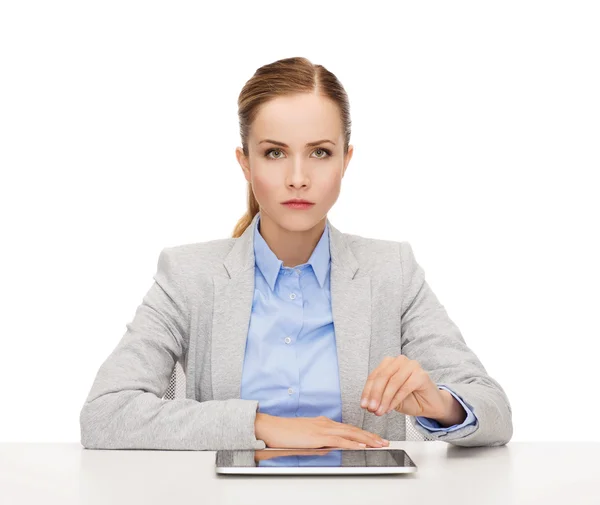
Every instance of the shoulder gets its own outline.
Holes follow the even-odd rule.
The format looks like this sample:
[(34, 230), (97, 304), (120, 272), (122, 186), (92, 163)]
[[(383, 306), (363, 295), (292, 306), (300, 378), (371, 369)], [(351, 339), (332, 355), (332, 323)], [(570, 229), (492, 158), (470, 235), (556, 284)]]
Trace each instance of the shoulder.
[(375, 273), (383, 270), (389, 272), (390, 266), (401, 268), (406, 265), (407, 266), (414, 261), (414, 256), (412, 247), (409, 241), (405, 240), (399, 241), (374, 238), (354, 234), (342, 233), (345, 242), (356, 258), (361, 268), (366, 268), (370, 273)]
[(183, 283), (194, 282), (200, 277), (207, 275), (211, 276), (218, 272), (222, 271), (222, 264), (224, 259), (233, 246), (236, 239), (232, 238), (226, 238), (200, 242), (188, 243), (165, 247), (160, 252), (157, 265), (157, 271), (173, 279), (179, 279)]

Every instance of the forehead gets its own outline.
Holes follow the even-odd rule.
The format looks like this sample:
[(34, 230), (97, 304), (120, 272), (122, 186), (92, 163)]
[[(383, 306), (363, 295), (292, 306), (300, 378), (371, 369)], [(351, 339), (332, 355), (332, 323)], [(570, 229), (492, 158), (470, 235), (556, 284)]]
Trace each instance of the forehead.
[(252, 125), (250, 136), (257, 142), (265, 138), (269, 138), (286, 142), (297, 142), (302, 145), (306, 142), (321, 138), (338, 138), (341, 134), (341, 122), (339, 109), (333, 101), (325, 97), (313, 94), (304, 93), (289, 96), (277, 97), (262, 105)]

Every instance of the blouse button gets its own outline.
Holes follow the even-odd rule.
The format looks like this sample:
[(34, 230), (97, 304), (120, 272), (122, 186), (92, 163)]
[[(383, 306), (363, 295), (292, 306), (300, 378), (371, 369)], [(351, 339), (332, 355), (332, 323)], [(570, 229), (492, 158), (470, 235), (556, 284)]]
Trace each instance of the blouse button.
[(286, 337), (285, 340), (286, 344), (289, 344), (291, 342), (291, 338), (290, 337)]
[(294, 293), (292, 293), (289, 295), (290, 299), (294, 299), (296, 298), (296, 294)]
[(294, 389), (290, 388), (289, 387), (288, 392), (290, 395), (293, 394), (293, 390)]

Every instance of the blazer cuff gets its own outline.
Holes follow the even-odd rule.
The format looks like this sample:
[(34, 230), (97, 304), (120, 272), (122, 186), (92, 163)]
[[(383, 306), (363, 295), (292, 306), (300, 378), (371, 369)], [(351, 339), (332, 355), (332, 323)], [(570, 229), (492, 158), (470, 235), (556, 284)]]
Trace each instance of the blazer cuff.
[(449, 427), (443, 427), (435, 420), (427, 417), (419, 416), (415, 416), (416, 421), (425, 429), (431, 432), (449, 432), (457, 430), (470, 425), (476, 425), (477, 419), (473, 412), (457, 394), (445, 385), (438, 384), (438, 389), (445, 390), (452, 394), (455, 399), (460, 403), (467, 415), (465, 420), (463, 423), (454, 425)]

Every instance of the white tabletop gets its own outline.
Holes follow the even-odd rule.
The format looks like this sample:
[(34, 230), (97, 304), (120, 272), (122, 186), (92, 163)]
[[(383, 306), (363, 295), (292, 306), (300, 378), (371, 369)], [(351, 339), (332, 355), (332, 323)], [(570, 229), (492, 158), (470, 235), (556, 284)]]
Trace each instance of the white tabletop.
[(251, 476), (217, 475), (214, 468), (215, 451), (87, 450), (78, 443), (0, 443), (0, 504), (115, 504), (216, 504), (305, 505), (402, 503), (407, 504), (545, 504), (600, 504), (600, 442), (510, 442), (507, 446), (467, 448), (453, 446), (446, 442), (391, 442), (390, 448), (404, 449), (419, 467), (415, 474), (371, 476)]

